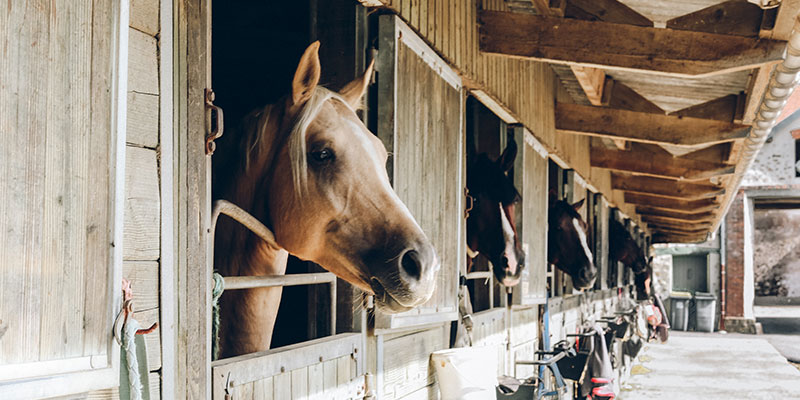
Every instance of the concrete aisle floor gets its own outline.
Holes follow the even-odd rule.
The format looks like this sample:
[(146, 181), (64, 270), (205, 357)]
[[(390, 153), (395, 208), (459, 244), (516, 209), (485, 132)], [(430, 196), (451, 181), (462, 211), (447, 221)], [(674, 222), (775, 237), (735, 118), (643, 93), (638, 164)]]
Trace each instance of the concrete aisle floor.
[(678, 332), (672, 331), (668, 342), (664, 344), (651, 343), (642, 349), (634, 366), (630, 378), (622, 388), (619, 399), (627, 400), (686, 399), (800, 399), (800, 370), (786, 361), (767, 341), (754, 335), (742, 335), (710, 333)]

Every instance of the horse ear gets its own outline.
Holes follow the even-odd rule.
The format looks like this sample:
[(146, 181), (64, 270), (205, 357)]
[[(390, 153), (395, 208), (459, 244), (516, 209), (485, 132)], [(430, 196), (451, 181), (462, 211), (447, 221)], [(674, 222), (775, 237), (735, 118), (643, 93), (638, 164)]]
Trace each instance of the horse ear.
[(318, 51), (320, 45), (320, 41), (315, 41), (305, 50), (301, 58), (292, 83), (292, 101), (293, 105), (299, 105), (304, 103), (309, 100), (320, 79), (321, 69)]
[(584, 203), (585, 199), (585, 198), (573, 204), (572, 205), (572, 206), (575, 211), (579, 211), (582, 207)]
[(512, 138), (508, 143), (504, 151), (498, 159), (497, 161), (500, 166), (504, 172), (508, 171), (513, 167), (514, 163), (517, 153), (517, 147), (516, 143)]
[(363, 75), (357, 78), (344, 86), (340, 92), (340, 94), (348, 103), (352, 108), (360, 108), (362, 98), (371, 82), (375, 59), (373, 58)]

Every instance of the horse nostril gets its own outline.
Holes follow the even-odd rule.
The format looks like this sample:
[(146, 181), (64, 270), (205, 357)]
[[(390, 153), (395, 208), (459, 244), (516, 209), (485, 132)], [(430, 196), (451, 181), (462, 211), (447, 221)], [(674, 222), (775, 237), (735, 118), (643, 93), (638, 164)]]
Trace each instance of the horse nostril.
[(402, 256), (401, 263), (401, 267), (409, 277), (416, 279), (420, 279), (422, 272), (422, 264), (419, 253), (415, 250), (409, 250)]
[(505, 256), (504, 255), (501, 259), (501, 264), (503, 267), (504, 268), (508, 268), (509, 259)]

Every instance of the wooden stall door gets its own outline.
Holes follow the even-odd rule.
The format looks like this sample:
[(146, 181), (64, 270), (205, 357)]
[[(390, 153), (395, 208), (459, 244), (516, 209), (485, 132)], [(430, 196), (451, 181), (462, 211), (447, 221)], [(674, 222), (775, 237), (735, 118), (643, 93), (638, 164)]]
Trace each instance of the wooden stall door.
[(513, 127), (515, 140), (520, 148), (514, 167), (515, 172), (514, 177), (515, 185), (521, 193), (522, 201), (517, 207), (518, 228), (522, 247), (526, 254), (525, 268), (523, 272), (523, 278), (518, 286), (513, 290), (513, 303), (526, 305), (544, 303), (547, 293), (547, 232), (549, 195), (548, 188), (548, 164), (547, 153), (543, 146), (522, 126)]
[(434, 245), (441, 264), (434, 294), (429, 301), (413, 310), (400, 315), (376, 315), (376, 329), (386, 329), (455, 319), (457, 315), (457, 288), (460, 267), (465, 264), (464, 243), (464, 173), (463, 102), (460, 78), (411, 29), (395, 16), (385, 15), (379, 18), (379, 47), (377, 63), (378, 78), (378, 110), (377, 133), (391, 154), (389, 172), (394, 188)]
[(100, 0), (33, 4), (18, 0), (0, 8), (0, 130), (3, 142), (0, 146), (0, 339), (0, 399), (36, 398), (69, 395), (119, 385), (119, 350), (111, 335), (113, 319), (120, 306), (119, 297), (121, 272), (125, 150), (128, 10), (127, 2)]

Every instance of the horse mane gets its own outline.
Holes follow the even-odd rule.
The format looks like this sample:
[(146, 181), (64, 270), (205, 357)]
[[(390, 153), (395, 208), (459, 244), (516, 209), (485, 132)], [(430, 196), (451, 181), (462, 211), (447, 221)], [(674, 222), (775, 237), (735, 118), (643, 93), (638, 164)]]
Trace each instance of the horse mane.
[[(318, 114), (325, 102), (331, 99), (336, 99), (352, 110), (348, 102), (339, 94), (321, 86), (317, 86), (313, 91), (312, 95), (292, 122), (286, 142), (295, 189), (300, 194), (305, 190), (307, 183), (306, 131), (308, 127)], [(245, 156), (242, 163), (240, 173), (244, 174), (250, 169), (252, 161), (257, 159), (265, 147), (263, 141), (275, 132), (268, 132), (272, 117), (282, 114), (278, 108), (279, 102), (249, 113), (242, 121), (241, 126), (243, 130), (237, 153)]]

